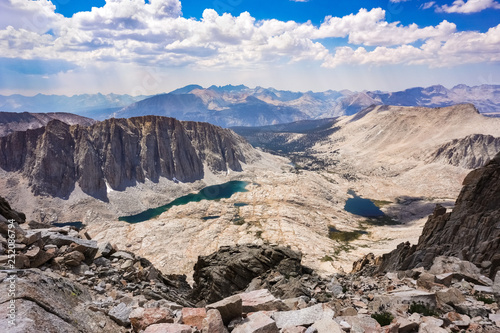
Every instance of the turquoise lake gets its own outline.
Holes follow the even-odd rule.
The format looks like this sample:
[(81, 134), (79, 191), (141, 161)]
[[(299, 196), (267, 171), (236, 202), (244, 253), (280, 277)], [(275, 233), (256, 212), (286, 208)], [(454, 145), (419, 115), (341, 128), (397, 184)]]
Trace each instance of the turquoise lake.
[[(167, 211), (172, 207), (177, 206), (184, 205), (190, 202), (199, 202), (203, 200), (215, 200), (225, 198), (230, 198), (234, 193), (241, 192), (248, 192), (245, 187), (250, 183), (243, 181), (232, 181), (222, 184), (209, 186), (204, 188), (197, 193), (193, 193), (180, 197), (165, 205), (144, 211), (138, 214), (120, 217), (119, 220), (130, 223), (138, 223), (146, 221), (156, 217)], [(208, 217), (207, 220), (216, 217)]]
[(349, 190), (348, 193), (354, 197), (350, 198), (346, 201), (344, 208), (347, 211), (353, 214), (361, 216), (370, 218), (383, 216), (385, 215), (370, 199), (366, 199), (359, 196), (352, 190)]

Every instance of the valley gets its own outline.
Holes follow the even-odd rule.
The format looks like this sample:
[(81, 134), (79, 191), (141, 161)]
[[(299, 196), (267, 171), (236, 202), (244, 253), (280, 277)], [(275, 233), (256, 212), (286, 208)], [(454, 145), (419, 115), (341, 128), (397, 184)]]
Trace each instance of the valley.
[[(113, 242), (148, 259), (165, 274), (187, 274), (189, 280), (198, 255), (207, 255), (222, 247), (237, 244), (272, 244), (287, 246), (304, 254), (303, 262), (323, 275), (350, 270), (354, 261), (369, 253), (382, 254), (392, 250), (402, 241), (416, 243), (427, 217), (438, 203), (452, 209), (464, 178), (471, 168), (482, 165), (498, 151), (497, 139), (500, 135), (500, 119), (483, 117), (470, 103), (443, 108), (429, 108), (374, 106), (352, 116), (266, 127), (233, 129), (262, 150), (255, 149), (226, 130), (193, 123), (164, 122), (161, 117), (139, 117), (128, 120), (109, 120), (90, 127), (53, 124), (27, 135), (35, 145), (46, 141), (50, 150), (41, 150), (29, 157), (34, 161), (60, 155), (67, 149), (48, 135), (70, 135), (76, 144), (75, 151), (86, 152), (82, 161), (96, 160), (95, 164), (82, 164), (79, 170), (92, 170), (92, 183), (84, 177), (87, 172), (65, 173), (69, 178), (68, 192), (50, 192), (50, 178), (30, 178), (34, 169), (43, 176), (43, 163), (35, 162), (27, 169), (4, 155), (3, 165), (17, 165), (19, 169), (0, 170), (2, 194), (17, 208), (22, 206), (29, 218), (44, 223), (82, 221), (94, 239)], [(353, 193), (374, 200), (386, 216), (378, 220), (347, 213), (345, 205)], [(186, 200), (205, 187), (235, 181), (246, 182), (246, 190), (213, 200)], [(185, 130), (169, 132), (174, 163), (172, 168), (153, 166), (151, 157), (170, 148), (154, 148), (162, 134), (155, 129), (174, 125)], [(166, 205), (169, 210), (156, 212), (140, 223), (131, 224), (119, 220)], [(112, 133), (121, 133), (104, 141), (96, 134), (98, 128), (110, 128)], [(122, 148), (134, 142), (138, 137), (141, 144), (134, 148), (139, 158), (126, 157), (130, 150)], [(14, 144), (15, 136), (2, 137), (4, 147)], [(193, 159), (178, 153), (193, 146)], [(70, 166), (82, 163), (70, 159), (62, 165)], [(130, 161), (129, 165), (111, 164), (122, 159)], [(207, 129), (211, 138), (220, 138), (221, 147), (206, 135)], [(132, 138), (123, 144), (122, 135)], [(183, 201), (181, 206), (175, 205), (176, 199)]]

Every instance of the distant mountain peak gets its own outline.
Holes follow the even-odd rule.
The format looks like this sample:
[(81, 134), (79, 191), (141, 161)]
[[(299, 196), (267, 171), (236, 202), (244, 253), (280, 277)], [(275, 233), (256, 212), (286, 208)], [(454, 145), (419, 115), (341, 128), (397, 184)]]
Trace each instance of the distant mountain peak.
[(238, 85), (236, 86), (229, 84), (230, 85), (220, 86), (213, 85), (208, 88), (210, 90), (214, 90), (224, 92), (232, 92), (245, 90), (250, 88), (244, 85)]
[(199, 89), (204, 89), (202, 86), (194, 84), (192, 84), (181, 88), (179, 88), (170, 92), (170, 94), (186, 94), (190, 93), (194, 90)]

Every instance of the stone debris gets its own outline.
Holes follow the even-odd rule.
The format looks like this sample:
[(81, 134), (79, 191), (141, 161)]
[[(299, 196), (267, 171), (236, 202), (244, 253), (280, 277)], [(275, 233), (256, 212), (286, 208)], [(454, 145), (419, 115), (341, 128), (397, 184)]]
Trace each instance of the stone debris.
[[(7, 325), (9, 299), (7, 277), (14, 272), (17, 276), (17, 299), (18, 313), (24, 316), (13, 332), (65, 331), (70, 332), (108, 332), (237, 333), (370, 333), (452, 332), (485, 333), (500, 332), (500, 273), (489, 279), (481, 274), (482, 269), (490, 269), (492, 264), (477, 265), (452, 257), (437, 257), (429, 270), (418, 268), (384, 274), (351, 273), (322, 278), (300, 263), (301, 255), (289, 249), (264, 245), (259, 247), (254, 245), (224, 248), (218, 253), (200, 258), (195, 271), (195, 286), (191, 289), (184, 276), (174, 275), (164, 276), (147, 260), (127, 251), (118, 249), (109, 243), (96, 243), (85, 231), (67, 227), (29, 229), (31, 224), (17, 223), (15, 227), (23, 230), (20, 237), (16, 237), (16, 270), (10, 270), (6, 254), (0, 257), (0, 325)], [(0, 243), (5, 254), (8, 225), (5, 218), (0, 215)], [(234, 279), (228, 282), (220, 276), (220, 272), (234, 274)], [(236, 278), (249, 270), (255, 271), (247, 277)], [(232, 260), (224, 261), (231, 254), (237, 255)]]

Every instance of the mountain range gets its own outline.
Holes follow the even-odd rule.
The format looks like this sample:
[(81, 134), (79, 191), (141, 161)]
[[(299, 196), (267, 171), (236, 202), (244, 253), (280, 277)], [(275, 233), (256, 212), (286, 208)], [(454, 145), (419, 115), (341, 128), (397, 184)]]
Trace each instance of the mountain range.
[(420, 106), (431, 107), (442, 107), (462, 103), (472, 103), (482, 114), (496, 116), (500, 115), (500, 85), (484, 85), (470, 87), (462, 84), (449, 89), (441, 85), (430, 86), (426, 88), (418, 87), (396, 92), (368, 91), (356, 92), (347, 90), (337, 91), (330, 90), (323, 92), (294, 92), (261, 87), (251, 88), (242, 85), (212, 86), (205, 88), (198, 85), (189, 85), (171, 92), (154, 96), (104, 95), (76, 95), (71, 97), (40, 94), (32, 97), (18, 95), (0, 96), (0, 111), (17, 112), (21, 111), (36, 112), (70, 112), (99, 120), (110, 118), (125, 118), (137, 116), (154, 115), (173, 117), (180, 120), (203, 121), (224, 127), (239, 126), (262, 126), (287, 123), (303, 120), (328, 118), (354, 114), (371, 105)]
[(68, 112), (91, 118), (98, 120), (103, 120), (111, 113), (135, 102), (146, 98), (150, 96), (136, 96), (113, 94), (104, 95), (100, 93), (95, 94), (85, 94), (69, 96), (61, 95), (50, 95), (38, 94), (34, 96), (25, 96), (17, 94), (6, 96), (0, 94), (0, 111), (15, 112), (49, 113), (56, 112)]

